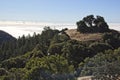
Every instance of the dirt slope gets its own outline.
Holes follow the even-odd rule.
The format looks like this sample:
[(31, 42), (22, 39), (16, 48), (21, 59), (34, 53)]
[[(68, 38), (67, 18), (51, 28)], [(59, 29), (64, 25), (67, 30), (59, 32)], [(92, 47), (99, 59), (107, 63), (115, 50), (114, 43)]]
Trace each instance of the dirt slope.
[(79, 32), (75, 29), (72, 29), (64, 31), (71, 37), (69, 38), (80, 41), (92, 41), (101, 40), (102, 39), (102, 35), (104, 34), (100, 33), (81, 33)]

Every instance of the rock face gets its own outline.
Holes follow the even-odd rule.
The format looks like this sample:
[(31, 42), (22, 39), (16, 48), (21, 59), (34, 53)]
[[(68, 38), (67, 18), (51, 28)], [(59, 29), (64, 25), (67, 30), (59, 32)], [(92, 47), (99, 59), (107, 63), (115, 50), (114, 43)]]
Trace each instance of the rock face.
[(0, 44), (3, 42), (12, 40), (16, 40), (16, 38), (15, 38), (8, 33), (1, 30), (0, 31)]

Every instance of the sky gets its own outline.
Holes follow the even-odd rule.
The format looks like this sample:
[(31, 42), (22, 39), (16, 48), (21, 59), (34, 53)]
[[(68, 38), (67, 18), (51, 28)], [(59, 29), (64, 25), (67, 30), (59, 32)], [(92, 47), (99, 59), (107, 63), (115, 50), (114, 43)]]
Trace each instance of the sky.
[(47, 22), (64, 23), (74, 23), (80, 20), (84, 17), (91, 14), (95, 15), (99, 15), (104, 17), (107, 22), (112, 23), (120, 23), (120, 0), (0, 0), (0, 21), (32, 21)]

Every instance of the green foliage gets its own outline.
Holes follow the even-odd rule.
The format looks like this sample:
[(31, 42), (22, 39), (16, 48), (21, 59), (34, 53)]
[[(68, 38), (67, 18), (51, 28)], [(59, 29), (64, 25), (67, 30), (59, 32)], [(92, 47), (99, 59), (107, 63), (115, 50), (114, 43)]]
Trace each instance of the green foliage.
[(25, 73), (26, 75), (27, 70), (23, 68), (12, 68), (12, 69), (8, 71), (2, 68), (0, 70), (0, 80), (23, 80)]
[(113, 80), (119, 80), (120, 73), (119, 69), (120, 71), (120, 66), (119, 68), (120, 64), (119, 62), (114, 62), (110, 63), (106, 62), (104, 66), (98, 67), (94, 70), (97, 72), (94, 72), (95, 79), (100, 79)]
[(58, 33), (60, 34), (56, 34), (53, 38), (51, 42), (51, 44), (58, 43), (65, 42), (71, 39), (70, 38), (66, 33)]
[(52, 56), (47, 56), (40, 58), (34, 58), (28, 61), (27, 65), (26, 63), (26, 68), (28, 69), (32, 69), (32, 68), (37, 66), (38, 67), (46, 69), (53, 73), (68, 73), (73, 71), (69, 71), (72, 69), (70, 69), (71, 67), (68, 63), (68, 61), (63, 57), (59, 55), (50, 55)]
[(103, 32), (108, 32), (109, 30), (109, 28), (103, 17), (99, 16), (96, 17), (96, 19), (93, 15), (89, 15), (83, 18), (83, 19), (76, 23), (77, 25), (77, 30), (82, 33), (90, 33)]
[(24, 80), (26, 73), (27, 75), (28, 70), (24, 68), (13, 68), (9, 71), (10, 73), (8, 76), (11, 74), (12, 76), (9, 78), (13, 78), (15, 80)]
[(113, 49), (109, 44), (105, 43), (96, 42), (91, 44), (90, 43), (89, 48), (91, 48), (95, 53), (104, 52), (105, 50), (112, 49)]
[(66, 34), (64, 33), (60, 33), (54, 36), (48, 49), (48, 53), (52, 55), (55, 54), (62, 54), (62, 49), (66, 41), (67, 42), (69, 39), (70, 41), (70, 37)]
[(18, 38), (18, 39), (14, 41), (10, 41), (2, 43), (1, 42), (0, 49), (0, 56), (1, 54), (0, 58), (0, 62), (4, 60), (8, 59), (12, 57), (17, 57), (15, 56), (23, 55), (28, 52), (33, 50), (36, 46), (37, 45), (41, 46), (39, 47), (41, 51), (45, 54), (47, 54), (47, 50), (50, 44), (50, 43), (54, 36), (58, 34), (60, 32), (57, 30), (53, 30), (49, 27), (45, 27), (41, 34), (36, 35), (36, 33), (34, 33), (32, 37), (30, 35), (26, 36), (22, 35), (24, 36)]
[(120, 47), (120, 33), (114, 31), (110, 33), (105, 33), (103, 36), (104, 43), (105, 42), (109, 44), (114, 48), (116, 48)]
[(49, 46), (48, 53), (51, 55), (53, 55), (62, 53), (62, 50), (64, 43), (54, 43), (56, 44), (52, 44)]
[(32, 58), (39, 57), (40, 58), (44, 56), (45, 54), (40, 50), (41, 48), (39, 44), (37, 45), (36, 46), (32, 51), (31, 54), (32, 52), (32, 57), (31, 55)]
[(120, 75), (120, 71), (118, 70), (120, 70), (119, 66), (120, 66), (119, 62), (120, 58), (120, 48), (118, 49), (113, 51), (111, 50), (105, 51), (107, 52), (97, 54), (97, 55), (92, 58), (87, 58), (84, 60), (84, 64), (80, 65), (80, 68), (82, 68), (81, 71), (80, 75), (83, 76), (94, 75), (96, 79), (100, 79), (113, 80), (117, 80)]
[(87, 23), (88, 26), (91, 27), (92, 27), (93, 21), (95, 19), (93, 15), (90, 15), (85, 17), (84, 16), (83, 20), (86, 24)]
[(78, 31), (79, 31), (83, 33), (87, 32), (88, 28), (84, 21), (80, 20), (82, 21), (77, 22), (77, 27), (78, 25), (77, 30)]
[(26, 75), (24, 79), (25, 80), (52, 80), (50, 76), (51, 76), (51, 72), (50, 74), (46, 69), (38, 67), (33, 67)]
[(87, 57), (91, 57), (93, 54), (92, 50), (91, 49), (86, 47), (82, 45), (81, 44), (81, 43), (74, 41), (68, 41), (63, 47), (62, 51), (64, 56), (68, 59), (69, 63), (74, 65), (75, 68), (77, 68), (78, 64), (82, 61)]
[(75, 76), (74, 78), (73, 75), (67, 74), (53, 74), (47, 70), (43, 68), (37, 67), (35, 67), (31, 69), (27, 74), (24, 79), (25, 80), (75, 80)]
[(27, 73), (25, 77), (25, 80), (53, 80), (53, 74), (56, 75), (60, 74), (60, 75), (72, 73), (74, 72), (74, 67), (71, 65), (69, 65), (67, 59), (66, 60), (63, 56), (57, 55), (50, 55), (52, 56), (47, 56), (40, 58), (34, 58), (30, 59), (26, 65), (26, 67), (29, 71)]
[(7, 75), (9, 74), (9, 72), (3, 68), (0, 68), (0, 76)]
[(2, 62), (1, 64), (1, 68), (2, 67), (6, 69), (17, 68), (21, 68), (25, 67), (26, 59), (23, 57), (18, 57), (14, 58), (11, 58)]
[(41, 40), (43, 45), (49, 46), (52, 38), (57, 34), (60, 32), (57, 30), (53, 30), (49, 28), (51, 27), (45, 27), (41, 34)]
[(97, 24), (98, 30), (97, 28), (98, 32), (105, 32), (109, 31), (108, 28), (108, 26), (106, 22), (100, 22)]

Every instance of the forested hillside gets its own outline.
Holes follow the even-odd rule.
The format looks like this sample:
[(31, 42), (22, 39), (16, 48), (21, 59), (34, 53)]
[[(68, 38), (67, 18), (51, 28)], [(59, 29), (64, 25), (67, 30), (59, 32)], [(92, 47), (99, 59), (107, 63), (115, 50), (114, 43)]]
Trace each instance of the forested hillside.
[(7, 33), (1, 30), (0, 31), (0, 44), (7, 41), (12, 41), (10, 40), (15, 41), (16, 39), (14, 37)]
[(82, 21), (77, 22), (77, 30), (79, 34), (95, 34), (99, 33), (103, 35), (101, 35), (99, 40), (90, 40), (87, 38), (89, 40), (82, 41), (70, 38), (72, 37), (66, 33), (67, 28), (60, 31), (58, 30), (54, 30), (49, 27), (45, 27), (41, 34), (35, 34), (32, 36), (29, 35), (20, 37), (16, 40), (9, 40), (0, 44), (0, 80), (75, 80), (77, 77), (82, 76), (95, 76), (96, 79), (115, 80), (120, 76), (119, 59), (120, 61), (120, 33), (114, 30), (110, 30), (109, 27), (105, 21), (104, 18), (99, 16), (96, 19), (95, 17), (90, 15), (91, 16), (84, 17)]

